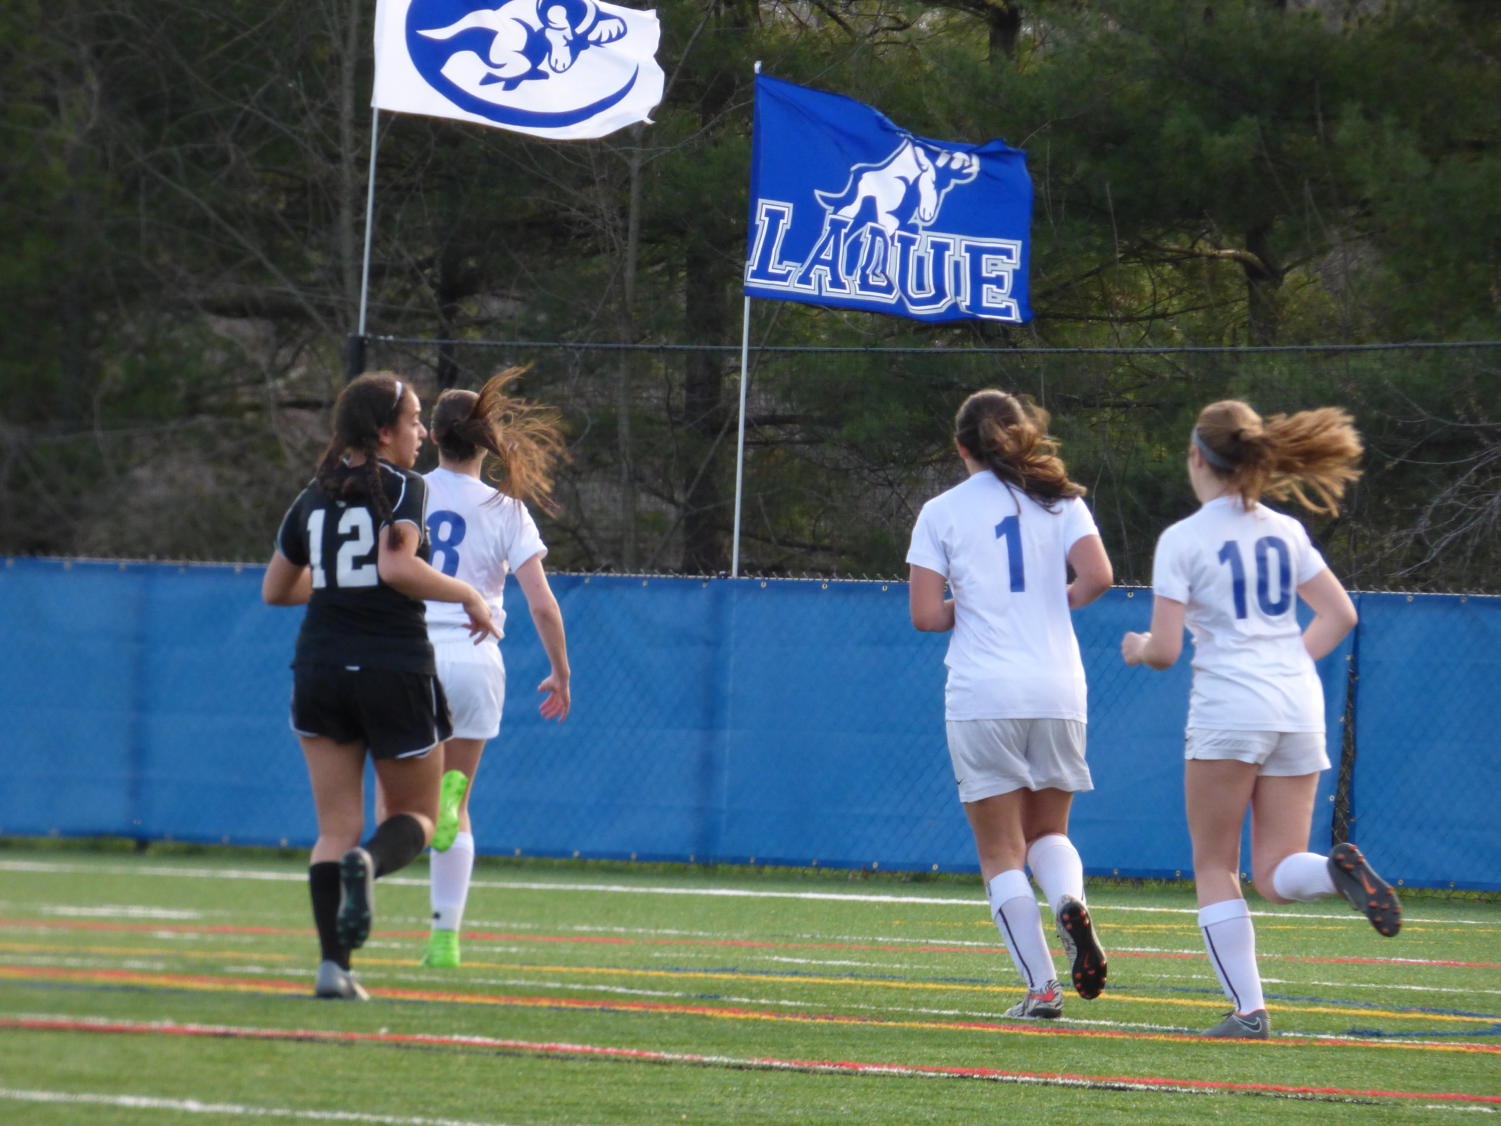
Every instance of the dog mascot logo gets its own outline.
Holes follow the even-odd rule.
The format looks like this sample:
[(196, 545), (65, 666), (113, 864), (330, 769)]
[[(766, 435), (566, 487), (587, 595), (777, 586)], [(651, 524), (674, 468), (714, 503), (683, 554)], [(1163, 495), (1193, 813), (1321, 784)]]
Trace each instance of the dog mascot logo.
[(968, 153), (943, 150), (926, 150), (909, 137), (883, 163), (852, 168), (849, 184), (840, 194), (816, 191), (815, 195), (831, 214), (855, 223), (862, 211), (874, 211), (872, 220), (890, 240), (902, 228), (927, 226), (936, 220), (944, 197), (953, 186), (974, 181), (979, 169), (978, 158)]
[(523, 82), (541, 80), (569, 71), (583, 50), (619, 39), (627, 32), (623, 20), (602, 14), (594, 0), (507, 0), (497, 8), (472, 10), (445, 28), (417, 29), (418, 34), (433, 41), (446, 42), (473, 31), (490, 40), (482, 53), (485, 75), (478, 80), (481, 86), (498, 83), (508, 92)]
[(804, 204), (763, 198), (754, 202), (753, 244), (746, 270), (747, 291), (755, 295), (865, 307), (926, 319), (976, 318), (1021, 321), (1020, 305), (1012, 297), (1012, 279), (1021, 262), (1022, 247), (1019, 241), (947, 233), (938, 222), (947, 196), (975, 182), (981, 171), (980, 157), (972, 152), (943, 148), (907, 134), (883, 161), (852, 166), (842, 191), (812, 190), (811, 199), (823, 212), (820, 231), (804, 255), (785, 247)]
[[(621, 8), (596, 0), (502, 0), (497, 4), (476, 5), (475, 0), (410, 0), (403, 27), (408, 56), (422, 80), (456, 107), (500, 125), (536, 132), (575, 130), (575, 135), (592, 135), (575, 128), (612, 112), (618, 117), (625, 107), (643, 102), (648, 109), (660, 98), (660, 90), (651, 98), (649, 87), (661, 76), (653, 58), (658, 27), (653, 13)], [(635, 119), (646, 120), (644, 109)]]

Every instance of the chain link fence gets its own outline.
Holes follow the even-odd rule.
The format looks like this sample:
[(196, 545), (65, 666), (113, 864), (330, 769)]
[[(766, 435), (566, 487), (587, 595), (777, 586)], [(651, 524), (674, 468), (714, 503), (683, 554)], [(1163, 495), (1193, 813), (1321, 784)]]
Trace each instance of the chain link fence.
[[(1309, 528), (1349, 587), (1370, 590), (1501, 592), (1501, 344), (1268, 349), (1084, 350), (752, 348), (748, 351), (739, 570), (740, 575), (901, 578), (911, 526), (922, 503), (962, 475), (951, 445), (952, 414), (967, 393), (987, 385), (1028, 393), (1049, 411), (1072, 475), (1085, 486), (1121, 583), (1146, 583), (1157, 533), (1194, 506), (1183, 468), (1187, 434), (1200, 406), (1223, 397), (1244, 397), (1265, 414), (1330, 404), (1349, 408), (1366, 439), (1365, 471), (1341, 517), (1311, 519)], [(345, 378), (340, 359), (309, 354), (243, 373), (225, 358), (219, 384), (181, 377), (169, 420), (147, 420), (102, 393), (88, 421), (7, 427), (0, 456), (0, 554), (262, 562), (287, 501), (308, 477), (328, 438), (328, 408)], [(364, 342), (364, 367), (394, 369), (418, 386), (426, 403), (445, 385), (476, 387), (501, 367), (530, 364), (520, 392), (564, 411), (572, 457), (559, 482), (560, 515), (541, 520), (554, 570), (718, 576), (730, 570), (734, 554), (741, 351), (736, 347), (632, 346), (372, 338)], [(163, 373), (164, 396), (176, 377)]]
[[(1183, 467), (1187, 436), (1200, 407), (1221, 398), (1245, 398), (1265, 415), (1333, 404), (1351, 410), (1366, 440), (1365, 474), (1340, 518), (1310, 520), (1311, 530), (1349, 586), (1364, 589), (1501, 591), (1501, 345), (1264, 349), (1076, 350), (756, 348), (748, 352), (740, 553), (742, 575), (904, 576), (907, 538), (919, 507), (962, 475), (951, 446), (952, 416), (965, 395), (987, 385), (1028, 394), (1049, 411), (1072, 476), (1085, 485), (1121, 582), (1146, 583), (1157, 533), (1194, 508)], [(503, 366), (530, 365), (521, 393), (564, 409), (575, 460), (563, 476), (564, 513), (546, 529), (555, 564), (572, 570), (712, 574), (728, 571), (734, 550), (740, 349), (373, 339), (364, 364), (424, 378), (429, 388), (476, 385)]]

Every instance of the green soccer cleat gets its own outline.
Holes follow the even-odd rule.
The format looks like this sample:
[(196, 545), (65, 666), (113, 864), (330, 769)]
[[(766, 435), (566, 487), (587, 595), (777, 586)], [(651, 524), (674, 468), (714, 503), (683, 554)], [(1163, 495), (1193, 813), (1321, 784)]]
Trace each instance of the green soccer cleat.
[(430, 935), (427, 945), (420, 961), (420, 965), (425, 968), (452, 969), (460, 968), (459, 933), (453, 930), (434, 930)]
[(446, 852), (453, 844), (459, 831), (460, 811), (469, 780), (462, 771), (448, 770), (442, 777), (440, 788), (440, 799), (438, 816), (435, 824), (431, 845), (433, 851)]

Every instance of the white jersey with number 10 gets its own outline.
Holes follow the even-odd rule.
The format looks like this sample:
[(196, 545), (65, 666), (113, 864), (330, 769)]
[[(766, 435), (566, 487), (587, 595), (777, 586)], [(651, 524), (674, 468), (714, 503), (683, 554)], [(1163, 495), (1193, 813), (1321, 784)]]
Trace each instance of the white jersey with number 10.
[(1327, 567), (1298, 520), (1259, 504), (1247, 510), (1237, 496), (1210, 499), (1196, 513), (1164, 530), (1158, 542), (1153, 567), (1153, 594), (1185, 605), (1185, 623), (1194, 640), (1193, 677), (1188, 727), (1221, 731), (1321, 732), (1325, 730), (1322, 687), (1313, 662), (1303, 644), (1297, 613), (1297, 589)]

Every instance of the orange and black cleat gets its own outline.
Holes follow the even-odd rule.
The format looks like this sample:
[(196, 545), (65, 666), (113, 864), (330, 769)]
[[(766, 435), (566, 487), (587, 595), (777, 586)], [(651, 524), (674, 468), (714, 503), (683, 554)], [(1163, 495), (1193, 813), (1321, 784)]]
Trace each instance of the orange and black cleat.
[(1340, 843), (1333, 848), (1328, 858), (1329, 872), (1336, 888), (1356, 910), (1364, 913), (1377, 932), (1386, 937), (1397, 935), (1402, 922), (1402, 908), (1394, 889), (1374, 871), (1358, 848), (1351, 843)]
[(1064, 895), (1060, 900), (1055, 919), (1056, 931), (1063, 946), (1075, 989), (1082, 998), (1089, 1000), (1098, 997), (1104, 988), (1108, 970), (1107, 959), (1094, 931), (1092, 918), (1084, 904), (1074, 896)]

